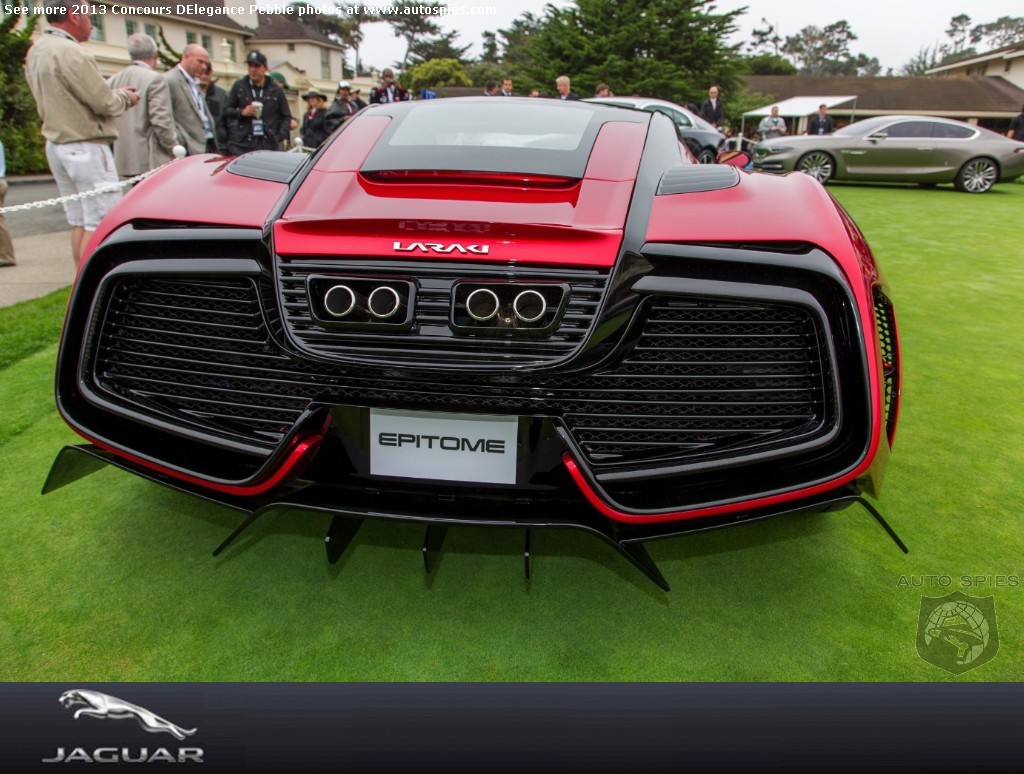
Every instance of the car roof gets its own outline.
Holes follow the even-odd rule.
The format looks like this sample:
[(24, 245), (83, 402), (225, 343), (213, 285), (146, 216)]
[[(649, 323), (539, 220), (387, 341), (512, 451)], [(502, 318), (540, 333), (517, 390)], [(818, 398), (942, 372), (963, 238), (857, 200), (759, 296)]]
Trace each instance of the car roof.
[(641, 106), (652, 105), (659, 105), (674, 109), (684, 113), (695, 121), (695, 126), (699, 128), (717, 131), (715, 127), (708, 123), (699, 115), (680, 104), (659, 98), (639, 97), (595, 97), (582, 100), (586, 102), (606, 104), (612, 106), (626, 106), (636, 109), (641, 109)]

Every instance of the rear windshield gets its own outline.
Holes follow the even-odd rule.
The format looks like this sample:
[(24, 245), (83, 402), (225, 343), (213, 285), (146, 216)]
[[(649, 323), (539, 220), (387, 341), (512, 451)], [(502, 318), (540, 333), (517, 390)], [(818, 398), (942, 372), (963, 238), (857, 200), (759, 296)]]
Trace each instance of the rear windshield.
[(388, 141), (391, 146), (427, 145), (512, 148), (530, 148), (569, 151), (578, 149), (592, 118), (590, 111), (568, 109), (557, 103), (532, 105), (500, 103), (483, 109), (478, 104), (426, 106), (409, 113)]
[(362, 171), (413, 170), (479, 171), (544, 174), (578, 178), (583, 177), (596, 136), (602, 123), (609, 118), (608, 112), (588, 106), (549, 100), (542, 101), (492, 98), (461, 101), (457, 99), (438, 100), (436, 104), (419, 104), (413, 109), (397, 114), (362, 166)]

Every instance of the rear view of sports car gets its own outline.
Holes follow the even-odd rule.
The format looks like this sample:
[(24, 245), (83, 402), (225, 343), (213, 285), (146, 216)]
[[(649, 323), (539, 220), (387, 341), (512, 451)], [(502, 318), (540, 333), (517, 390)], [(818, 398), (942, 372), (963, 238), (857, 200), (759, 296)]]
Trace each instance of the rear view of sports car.
[(644, 541), (796, 511), (838, 509), (878, 492), (897, 421), (900, 376), (895, 317), (884, 281), (861, 232), (825, 190), (809, 177), (750, 174), (728, 165), (695, 165), (667, 116), (591, 103), (526, 100), (455, 99), (373, 106), (353, 118), (314, 155), (269, 152), (181, 159), (138, 185), (103, 221), (73, 291), (58, 359), (55, 394), (62, 417), (89, 442), (63, 450), (50, 473), (49, 491), (108, 464), (242, 512), (241, 530), (268, 510), (333, 514), (327, 553), (335, 561), (366, 518), (427, 524), (424, 555), (430, 561), (450, 525), (519, 527), (529, 531), (547, 526), (580, 530), (602, 538), (661, 585), (668, 586), (643, 549)]

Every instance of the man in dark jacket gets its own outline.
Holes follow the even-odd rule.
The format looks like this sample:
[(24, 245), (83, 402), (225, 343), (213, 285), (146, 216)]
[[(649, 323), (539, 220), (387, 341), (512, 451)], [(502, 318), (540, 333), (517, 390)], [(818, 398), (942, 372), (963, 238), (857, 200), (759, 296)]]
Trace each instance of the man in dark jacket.
[(227, 128), (224, 112), (228, 94), (223, 88), (219, 87), (213, 79), (212, 66), (208, 61), (198, 75), (199, 88), (204, 97), (213, 120), (217, 145), (221, 152), (226, 152), (228, 143)]
[(407, 90), (399, 85), (396, 81), (393, 72), (389, 67), (382, 71), (382, 80), (380, 86), (371, 89), (369, 101), (372, 104), (398, 102), (411, 100), (411, 96)]
[(569, 76), (565, 75), (561, 75), (556, 78), (556, 88), (559, 100), (570, 100), (572, 101), (580, 99), (579, 95), (575, 92), (571, 90), (571, 82)]
[(246, 60), (249, 75), (236, 81), (229, 92), (224, 111), (228, 125), (228, 154), (235, 155), (255, 150), (276, 150), (281, 142), (289, 138), (292, 119), (286, 96), (283, 90), (274, 79), (268, 77), (267, 59), (262, 53), (255, 51), (249, 53)]
[(1019, 141), (1024, 141), (1024, 105), (1022, 105), (1021, 112), (1018, 116), (1014, 117), (1011, 122), (1006, 136), (1011, 139)]
[(721, 100), (719, 98), (719, 90), (717, 85), (713, 85), (709, 88), (708, 97), (702, 104), (700, 110), (700, 116), (709, 123), (718, 129), (721, 129), (723, 122), (723, 108)]
[(303, 99), (307, 102), (308, 108), (303, 118), (301, 132), (302, 143), (306, 148), (315, 149), (320, 146), (329, 134), (326, 128), (325, 120), (327, 112), (326, 105), (327, 95), (313, 90), (303, 95)]
[(348, 81), (340, 81), (335, 99), (327, 112), (325, 120), (326, 130), (329, 135), (356, 113), (367, 106), (365, 102), (352, 94), (351, 85)]
[(833, 120), (827, 114), (827, 106), (823, 104), (819, 106), (819, 114), (810, 120), (808, 124), (808, 135), (821, 135), (833, 133), (835, 129)]

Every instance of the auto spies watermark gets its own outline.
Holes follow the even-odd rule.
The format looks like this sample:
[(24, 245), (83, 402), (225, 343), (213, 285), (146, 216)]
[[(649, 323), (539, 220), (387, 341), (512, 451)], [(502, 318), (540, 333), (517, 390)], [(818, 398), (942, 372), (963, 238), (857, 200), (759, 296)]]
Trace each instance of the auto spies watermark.
[(966, 575), (958, 575), (940, 574), (938, 575), (901, 575), (896, 584), (898, 588), (942, 588), (946, 589), (959, 588), (1015, 588), (1020, 586), (1020, 578), (1016, 575), (988, 575), (984, 574)]
[(922, 594), (917, 620), (915, 644), (919, 656), (925, 661), (956, 676), (983, 665), (996, 658), (999, 648), (999, 638), (995, 596), (985, 593), (1020, 587), (1020, 576), (1013, 574), (950, 574), (916, 575), (900, 575), (896, 584), (898, 588), (938, 591), (938, 595)]

